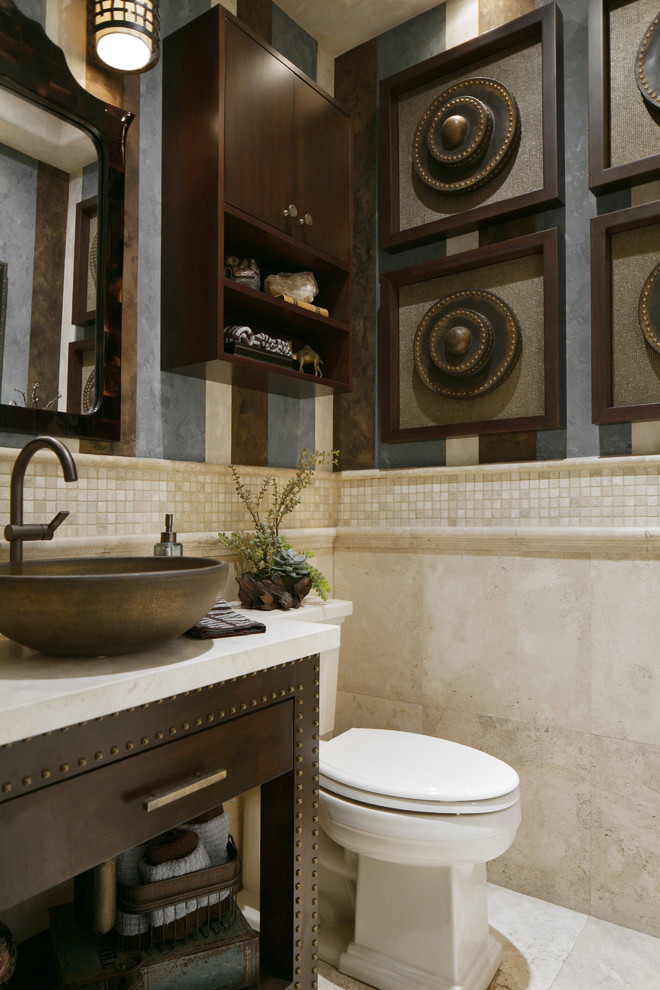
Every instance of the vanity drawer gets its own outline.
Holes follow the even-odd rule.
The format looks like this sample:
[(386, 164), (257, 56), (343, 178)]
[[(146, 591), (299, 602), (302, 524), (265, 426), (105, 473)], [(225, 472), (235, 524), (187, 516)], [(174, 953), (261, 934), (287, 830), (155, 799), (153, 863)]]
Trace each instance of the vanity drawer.
[[(0, 811), (0, 852), (4, 873), (0, 899), (0, 910), (62, 881), (195, 816), (252, 787), (276, 778), (292, 769), (294, 704), (291, 699), (103, 767), (4, 803)], [(224, 769), (227, 775), (206, 787), (187, 793), (188, 785)], [(165, 802), (147, 811), (144, 803), (165, 792)]]

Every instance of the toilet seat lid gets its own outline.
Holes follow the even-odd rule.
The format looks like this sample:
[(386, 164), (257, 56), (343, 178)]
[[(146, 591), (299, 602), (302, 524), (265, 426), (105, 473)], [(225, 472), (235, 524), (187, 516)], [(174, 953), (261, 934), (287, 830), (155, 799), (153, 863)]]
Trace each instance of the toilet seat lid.
[(506, 807), (518, 800), (519, 777), (515, 770), (499, 759), (481, 751), (450, 741), (424, 735), (391, 730), (354, 728), (321, 745), (320, 756), (321, 786), (336, 793), (362, 801), (396, 808), (441, 813), (484, 813)]

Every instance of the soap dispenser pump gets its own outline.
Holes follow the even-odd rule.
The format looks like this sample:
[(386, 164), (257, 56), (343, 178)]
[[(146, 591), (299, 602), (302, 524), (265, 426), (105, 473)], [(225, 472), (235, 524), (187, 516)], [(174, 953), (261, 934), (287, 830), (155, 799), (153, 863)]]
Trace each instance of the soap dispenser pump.
[(183, 545), (177, 541), (177, 535), (173, 530), (173, 514), (167, 513), (165, 516), (165, 531), (161, 533), (161, 542), (154, 544), (154, 556), (183, 556)]

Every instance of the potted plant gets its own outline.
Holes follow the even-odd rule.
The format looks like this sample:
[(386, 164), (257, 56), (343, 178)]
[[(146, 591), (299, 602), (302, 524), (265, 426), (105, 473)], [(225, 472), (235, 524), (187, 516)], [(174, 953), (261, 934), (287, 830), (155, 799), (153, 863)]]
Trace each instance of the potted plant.
[(218, 534), (221, 541), (244, 562), (247, 568), (238, 579), (240, 602), (245, 607), (264, 610), (297, 608), (312, 588), (326, 601), (331, 590), (330, 585), (322, 574), (309, 563), (313, 551), (295, 551), (280, 532), (281, 521), (301, 502), (303, 490), (311, 485), (316, 466), (323, 463), (338, 464), (338, 452), (302, 450), (295, 475), (282, 486), (274, 476), (265, 477), (256, 496), (243, 483), (234, 466), (230, 465), (236, 486), (236, 493), (247, 509), (254, 523), (254, 531), (225, 533)]

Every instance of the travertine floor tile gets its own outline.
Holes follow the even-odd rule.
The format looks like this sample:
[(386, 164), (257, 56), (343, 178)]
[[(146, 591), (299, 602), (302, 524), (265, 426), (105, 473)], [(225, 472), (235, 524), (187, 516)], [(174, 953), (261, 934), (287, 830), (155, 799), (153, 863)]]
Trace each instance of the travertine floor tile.
[(590, 917), (551, 990), (652, 990), (656, 990), (660, 982), (660, 939)]

